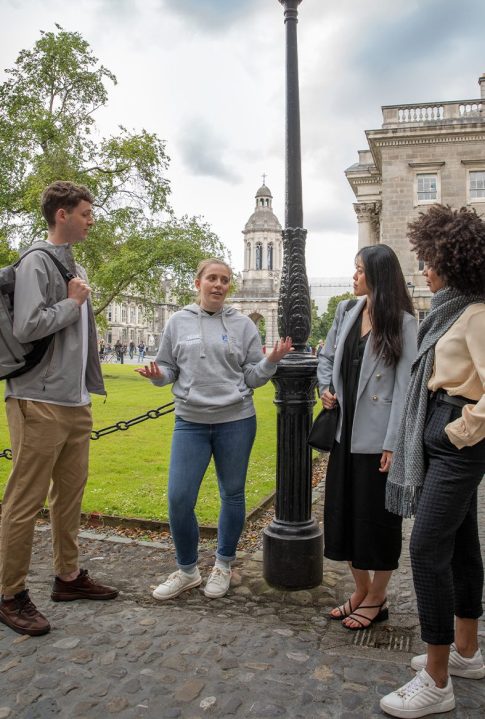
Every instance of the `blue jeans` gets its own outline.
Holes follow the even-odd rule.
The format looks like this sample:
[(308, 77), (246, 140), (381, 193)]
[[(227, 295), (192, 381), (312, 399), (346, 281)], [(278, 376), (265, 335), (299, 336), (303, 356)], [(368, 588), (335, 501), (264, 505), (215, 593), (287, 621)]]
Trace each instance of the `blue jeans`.
[(194, 511), (202, 479), (213, 455), (217, 474), (221, 504), (218, 526), (218, 545), (216, 557), (225, 561), (231, 561), (235, 558), (237, 544), (245, 522), (245, 483), (249, 459), (256, 432), (256, 416), (245, 419), (217, 424), (205, 424), (189, 422), (177, 416), (172, 441), (168, 493), (170, 527), (176, 550), (177, 565), (188, 572), (197, 565), (199, 530)]

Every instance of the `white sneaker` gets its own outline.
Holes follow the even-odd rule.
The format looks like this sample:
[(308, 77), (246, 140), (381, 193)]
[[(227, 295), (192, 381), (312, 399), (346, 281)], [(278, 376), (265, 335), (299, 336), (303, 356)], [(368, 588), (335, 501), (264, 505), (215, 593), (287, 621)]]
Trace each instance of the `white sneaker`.
[(450, 711), (455, 708), (455, 701), (452, 684), (449, 677), (446, 688), (439, 688), (426, 670), (422, 669), (412, 680), (397, 690), (383, 697), (380, 702), (381, 709), (392, 716), (408, 719), (415, 719), (432, 714)]
[(219, 567), (214, 566), (208, 579), (204, 591), (205, 596), (212, 598), (216, 598), (223, 597), (227, 592), (229, 588), (232, 573), (231, 570), (225, 570)]
[[(473, 657), (467, 658), (459, 654), (454, 643), (450, 647), (450, 651), (448, 669), (450, 675), (466, 678), (479, 679), (485, 677), (485, 666), (480, 648)], [(418, 671), (426, 667), (427, 659), (427, 654), (422, 654), (412, 658), (411, 662), (411, 666), (414, 670)]]
[(180, 570), (178, 570), (169, 575), (165, 582), (162, 583), (153, 591), (152, 596), (158, 600), (167, 600), (175, 597), (185, 591), (200, 585), (202, 580), (198, 569), (197, 568), (192, 576)]

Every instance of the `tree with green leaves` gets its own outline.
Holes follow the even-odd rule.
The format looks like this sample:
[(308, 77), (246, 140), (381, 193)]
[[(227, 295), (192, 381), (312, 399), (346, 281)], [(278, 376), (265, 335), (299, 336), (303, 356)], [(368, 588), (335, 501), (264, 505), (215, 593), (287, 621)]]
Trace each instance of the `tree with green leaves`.
[(206, 224), (193, 217), (175, 218), (168, 201), (170, 186), (166, 174), (169, 162), (164, 142), (155, 135), (144, 130), (135, 133), (120, 125), (118, 134), (103, 138), (97, 135), (94, 114), (108, 102), (107, 84), (116, 84), (116, 77), (95, 58), (88, 44), (79, 33), (66, 31), (56, 24), (56, 32), (44, 32), (31, 50), (22, 50), (12, 68), (5, 71), (8, 78), (0, 87), (0, 259), (4, 265), (16, 256), (13, 248), (27, 246), (45, 234), (45, 223), (40, 213), (40, 195), (45, 186), (59, 178), (86, 185), (95, 197), (96, 223), (87, 241), (75, 249), (76, 256), (87, 269), (94, 291), (95, 312), (101, 313), (112, 300), (128, 290), (147, 303), (161, 300), (162, 279), (171, 277), (173, 293), (183, 301), (190, 291), (194, 269), (201, 258), (211, 255), (224, 256), (224, 247)]

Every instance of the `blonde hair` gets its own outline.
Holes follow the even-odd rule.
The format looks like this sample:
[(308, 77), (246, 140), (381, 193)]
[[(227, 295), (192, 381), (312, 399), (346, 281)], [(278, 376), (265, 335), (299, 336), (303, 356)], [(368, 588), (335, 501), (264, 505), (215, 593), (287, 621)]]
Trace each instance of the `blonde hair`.
[(196, 272), (195, 279), (200, 280), (202, 277), (205, 271), (210, 265), (215, 264), (224, 266), (229, 272), (231, 280), (232, 278), (232, 270), (230, 266), (224, 261), (217, 258), (208, 258), (201, 261), (198, 266)]

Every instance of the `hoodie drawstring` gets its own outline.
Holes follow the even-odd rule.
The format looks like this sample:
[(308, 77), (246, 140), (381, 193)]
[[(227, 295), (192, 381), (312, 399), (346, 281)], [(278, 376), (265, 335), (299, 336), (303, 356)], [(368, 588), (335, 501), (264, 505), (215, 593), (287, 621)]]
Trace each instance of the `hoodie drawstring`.
[(200, 345), (199, 357), (201, 358), (205, 358), (205, 349), (203, 332), (201, 318), (201, 313), (199, 312), (197, 316), (198, 322), (199, 331), (201, 340)]

